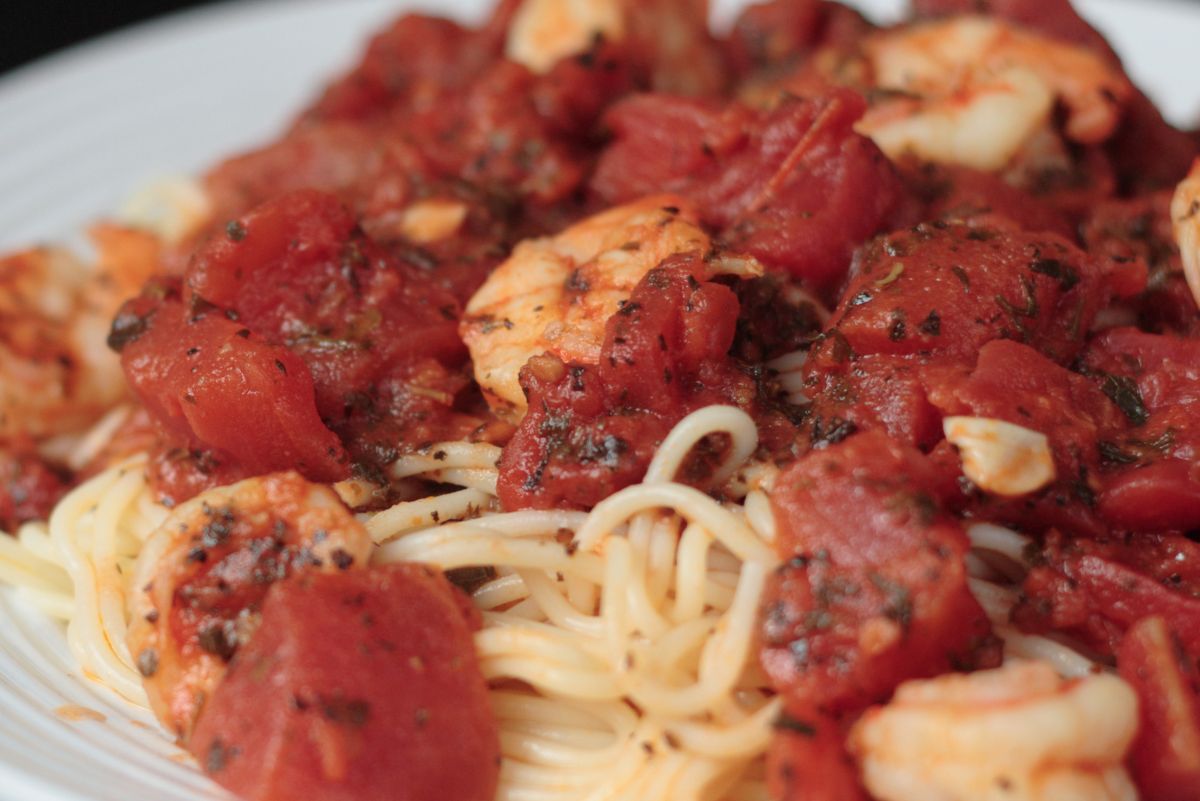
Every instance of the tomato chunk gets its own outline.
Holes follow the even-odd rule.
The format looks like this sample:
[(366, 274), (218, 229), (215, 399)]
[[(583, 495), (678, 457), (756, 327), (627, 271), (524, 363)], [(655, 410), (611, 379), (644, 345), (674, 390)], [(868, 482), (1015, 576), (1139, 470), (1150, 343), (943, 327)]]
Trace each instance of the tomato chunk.
[(477, 31), (466, 28), (450, 20), (419, 14), (404, 15), (372, 38), (362, 59), (351, 72), (327, 88), (323, 95), (305, 115), (307, 121), (327, 119), (360, 119), (383, 113), (394, 106), (412, 103), (418, 98), (449, 89), (461, 91), (502, 55), (503, 33), (514, 4), (503, 3), (491, 25)]
[[(381, 471), (404, 448), (439, 440), (463, 438), (482, 422), (455, 407), (470, 384), (464, 363), (466, 351), (456, 332), (459, 306), (453, 294), (437, 285), (430, 274), (383, 248), (358, 228), (354, 216), (334, 196), (311, 189), (283, 194), (234, 221), (196, 251), (185, 273), (182, 303), (148, 294), (119, 318), (113, 341), (125, 347), (125, 366), (135, 388), (150, 412), (186, 447), (214, 451), (242, 475), (292, 468), (317, 481), (344, 479), (351, 469), (382, 482)], [(160, 460), (157, 475), (170, 479), (177, 501), (213, 482), (205, 476), (231, 476), (185, 453), (182, 459)], [(209, 348), (191, 340), (207, 336)], [(266, 389), (268, 378), (281, 386)]]
[(1200, 411), (1200, 341), (1171, 335), (1156, 335), (1126, 328), (1108, 330), (1094, 340), (1086, 356), (1085, 365), (1124, 412), (1128, 425), (1100, 443), (1110, 469), (1106, 486), (1100, 498), (1100, 510), (1114, 525), (1135, 530), (1185, 530), (1200, 527), (1200, 433), (1194, 423)]
[(944, 416), (961, 415), (1000, 419), (1046, 435), (1056, 468), (1056, 480), (1032, 496), (1012, 500), (972, 492), (972, 507), (980, 518), (1040, 531), (1057, 526), (1076, 533), (1103, 534), (1107, 528), (1096, 509), (1101, 485), (1101, 455), (1096, 443), (1105, 433), (1123, 428), (1125, 422), (1118, 408), (1092, 380), (1057, 365), (1030, 347), (1008, 340), (996, 340), (983, 346), (974, 369), (967, 375), (941, 374), (931, 379), (930, 400)]
[(1127, 199), (1113, 200), (1095, 206), (1081, 227), (1081, 234), (1087, 250), (1097, 258), (1107, 273), (1115, 296), (1122, 300), (1117, 308), (1136, 321), (1138, 329), (1152, 333), (1172, 333), (1187, 336), (1200, 334), (1200, 312), (1187, 285), (1175, 236), (1169, 208), (1173, 192), (1173, 188)]
[(809, 101), (790, 99), (771, 112), (654, 95), (637, 96), (615, 105), (604, 118), (617, 138), (603, 154), (590, 185), (609, 204), (628, 201), (652, 192), (671, 191), (696, 199), (705, 222), (722, 231), (722, 240), (734, 249), (754, 255), (770, 267), (788, 271), (820, 288), (830, 289), (844, 277), (854, 247), (881, 226), (899, 199), (899, 183), (889, 162), (873, 143), (853, 132), (853, 126), (865, 108), (863, 99), (847, 90)]
[(1118, 654), (1118, 668), (1122, 677), (1136, 689), (1139, 697), (1140, 727), (1131, 752), (1130, 765), (1140, 792), (1146, 801), (1196, 801), (1200, 796), (1200, 682), (1195, 665), (1180, 657), (1179, 649), (1170, 629), (1161, 617), (1151, 617), (1140, 621), (1127, 632)]
[(753, 90), (757, 81), (769, 80), (807, 63), (811, 54), (818, 49), (850, 48), (875, 27), (859, 11), (851, 6), (825, 0), (765, 0), (744, 6), (736, 20), (724, 45), (730, 68), (744, 80), (740, 88)]
[(1050, 233), (1031, 234), (996, 220), (973, 225), (958, 223), (927, 224), (888, 235), (869, 244), (860, 257), (861, 268), (844, 293), (829, 327), (837, 328), (853, 353), (906, 355), (926, 352), (959, 360), (970, 360), (986, 342), (1001, 338), (1013, 339), (1032, 346), (1062, 364), (1080, 351), (1094, 315), (1107, 299), (1092, 260), (1067, 241)]
[(301, 798), (317, 801), (492, 801), (500, 766), (497, 732), (488, 702), (486, 685), (475, 660), (471, 626), (451, 585), (438, 572), (410, 564), (326, 574), (308, 574), (275, 584), (264, 600), (260, 629), (240, 651), (200, 717), (189, 746), (209, 775), (247, 801), (290, 801)]
[(786, 561), (768, 588), (763, 615), (761, 661), (774, 686), (795, 702), (831, 713), (859, 710), (886, 698), (899, 682), (995, 659), (989, 623), (967, 587), (964, 559), (969, 544), (960, 523), (942, 511), (939, 499), (947, 492), (935, 464), (921, 453), (876, 431), (855, 435), (841, 443), (809, 453), (780, 476), (770, 498), (779, 529), (776, 546)]
[(969, 223), (955, 222), (924, 224), (877, 239), (859, 252), (860, 267), (805, 364), (805, 384), (813, 401), (810, 430), (814, 444), (830, 441), (830, 431), (842, 437), (854, 430), (881, 427), (894, 437), (930, 449), (942, 439), (940, 410), (932, 395), (938, 386), (956, 386), (969, 373), (983, 347), (994, 340), (1012, 339), (1026, 344), (1055, 362), (1068, 363), (1084, 345), (1084, 336), (1107, 294), (1090, 259), (1067, 241), (1051, 233), (1030, 233), (994, 217)]
[(1029, 191), (1010, 185), (1000, 175), (955, 165), (944, 165), (931, 162), (902, 162), (899, 166), (905, 186), (917, 206), (914, 211), (919, 221), (944, 220), (967, 220), (995, 215), (1007, 219), (1030, 232), (1051, 232), (1070, 239), (1076, 235), (1067, 217), (1051, 203)]
[(348, 393), (364, 392), (390, 374), (403, 373), (415, 363), (427, 358), (452, 366), (462, 361), (466, 352), (457, 335), (458, 305), (453, 297), (434, 286), (409, 265), (391, 257), (358, 230), (350, 212), (333, 196), (313, 191), (301, 191), (281, 196), (230, 224), (225, 236), (216, 237), (197, 252), (186, 274), (187, 296), (235, 313), (244, 325), (275, 344), (285, 345), (305, 360), (316, 382), (318, 408), (324, 418), (335, 421), (344, 416)]
[(251, 475), (295, 468), (314, 482), (336, 481), (348, 476), (348, 459), (336, 435), (325, 426), (317, 412), (312, 378), (304, 362), (285, 348), (269, 344), (243, 326), (218, 313), (192, 313), (178, 300), (155, 301), (145, 296), (129, 303), (118, 316), (109, 342), (120, 347), (123, 367), (131, 387), (149, 412), (170, 434), (190, 447), (212, 449), (232, 459)]
[(1143, 618), (1156, 616), (1164, 619), (1187, 654), (1200, 661), (1200, 545), (1178, 535), (1143, 535), (1125, 540), (1068, 540), (1055, 531), (1046, 538), (1024, 582), (1022, 596), (1013, 613), (1013, 620), (1026, 630), (1038, 632), (1058, 631), (1077, 637), (1094, 650), (1104, 653), (1115, 653), (1125, 632)]

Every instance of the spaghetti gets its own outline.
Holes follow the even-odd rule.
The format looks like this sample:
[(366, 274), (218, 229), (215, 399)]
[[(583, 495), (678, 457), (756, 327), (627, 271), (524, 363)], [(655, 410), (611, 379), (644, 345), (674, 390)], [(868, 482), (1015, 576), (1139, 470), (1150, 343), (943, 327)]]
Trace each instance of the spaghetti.
[[(373, 562), (419, 561), (450, 571), (486, 567), (489, 576), (471, 591), (485, 622), (475, 642), (500, 729), (503, 760), (498, 798), (503, 801), (695, 799), (760, 799), (766, 797), (763, 758), (781, 707), (757, 667), (754, 651), (757, 614), (766, 577), (776, 564), (774, 522), (767, 498), (775, 469), (748, 461), (757, 448), (757, 428), (746, 413), (731, 407), (705, 407), (682, 420), (660, 446), (644, 482), (613, 495), (589, 513), (553, 510), (499, 513), (495, 499), (497, 447), (472, 442), (442, 443), (396, 461), (390, 473), (397, 481), (432, 480), (462, 488), (359, 515), (377, 545)], [(73, 491), (57, 508), (48, 526), (27, 524), (14, 540), (0, 537), (0, 577), (48, 613), (67, 622), (67, 640), (84, 673), (140, 706), (147, 703), (134, 659), (126, 645), (133, 564), (169, 511), (152, 500), (141, 456), (108, 469)], [(972, 589), (992, 618), (1011, 658), (1046, 660), (1065, 676), (1083, 676), (1101, 668), (1069, 644), (1017, 632), (1007, 622), (1029, 540), (1008, 529), (978, 523), (970, 528)], [(715, 434), (727, 434), (733, 443), (713, 479), (724, 501), (672, 480), (696, 444)], [(369, 488), (349, 481), (336, 487), (349, 502), (369, 498)]]
[[(481, 668), (491, 683), (504, 757), (498, 798), (516, 801), (561, 798), (759, 798), (764, 792), (761, 761), (779, 705), (764, 688), (752, 651), (762, 585), (776, 558), (768, 545), (774, 534), (764, 492), (770, 472), (746, 467), (758, 443), (754, 422), (732, 407), (708, 407), (681, 421), (660, 448), (646, 481), (613, 497), (589, 514), (561, 511), (497, 513), (494, 497), (496, 448), (472, 443), (445, 443), (395, 462), (394, 479), (431, 479), (464, 487), (446, 494), (410, 500), (361, 518), (378, 545), (375, 562), (420, 561), (445, 569), (488, 567), (495, 575), (472, 592), (486, 622), (476, 639)], [(15, 542), (0, 538), (3, 578), (66, 623), (72, 651), (84, 672), (133, 702), (146, 703), (135, 661), (125, 644), (134, 561), (169, 511), (153, 502), (144, 474), (145, 460), (139, 456), (107, 470), (73, 491), (58, 507), (48, 526), (26, 525)], [(696, 442), (717, 432), (730, 435), (734, 445), (716, 477), (736, 492), (724, 503), (671, 480)], [(354, 485), (338, 485), (344, 496), (354, 496)]]

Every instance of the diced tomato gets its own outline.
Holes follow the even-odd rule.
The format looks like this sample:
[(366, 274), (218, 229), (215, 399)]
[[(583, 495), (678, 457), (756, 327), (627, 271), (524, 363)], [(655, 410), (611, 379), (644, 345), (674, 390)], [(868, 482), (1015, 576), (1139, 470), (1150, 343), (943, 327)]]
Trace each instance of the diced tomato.
[(590, 187), (610, 204), (646, 195), (648, 189), (677, 192), (697, 201), (704, 221), (722, 231), (722, 240), (731, 248), (754, 255), (771, 268), (788, 271), (821, 289), (830, 289), (844, 277), (854, 247), (882, 225), (900, 197), (899, 182), (889, 162), (872, 142), (852, 131), (865, 106), (861, 97), (849, 91), (837, 91), (816, 100), (787, 100), (771, 112), (654, 95), (635, 97), (615, 105), (604, 119), (617, 138), (602, 155)]
[(770, 80), (805, 65), (814, 51), (821, 49), (852, 48), (861, 37), (874, 30), (874, 26), (857, 10), (851, 6), (826, 0), (767, 0), (746, 5), (735, 21), (729, 37), (724, 43), (729, 66), (743, 82), (741, 88), (753, 87), (757, 81)]
[(928, 224), (888, 235), (870, 243), (860, 256), (860, 268), (847, 288), (828, 327), (836, 329), (854, 354), (914, 354), (927, 352), (961, 361), (970, 360), (987, 341), (1004, 338), (1025, 342), (1061, 364), (1069, 361), (1082, 348), (1093, 317), (1107, 299), (1092, 260), (1067, 241), (1050, 233), (1032, 234), (996, 220), (973, 225), (958, 223)]
[[(1058, 362), (1068, 362), (1083, 347), (1085, 335), (1106, 294), (1092, 262), (1072, 244), (1052, 234), (1027, 233), (995, 217), (966, 222), (924, 224), (877, 239), (859, 253), (859, 267), (805, 365), (806, 390), (813, 401), (809, 427), (813, 443), (828, 442), (831, 434), (842, 438), (853, 430), (881, 427), (894, 437), (927, 449), (942, 439), (941, 418), (947, 411), (946, 399), (932, 400), (937, 387), (955, 387), (968, 376), (984, 346), (996, 339), (1020, 339)], [(1035, 357), (1033, 380), (1053, 363)]]
[(811, 706), (833, 714), (858, 710), (885, 699), (899, 682), (996, 659), (989, 623), (967, 587), (964, 559), (969, 544), (960, 523), (942, 511), (938, 496), (946, 490), (935, 464), (915, 449), (897, 443), (880, 432), (868, 432), (806, 455), (780, 476), (770, 498), (779, 530), (775, 547), (786, 561), (767, 589), (763, 612), (761, 661), (774, 687), (796, 704)]
[(1124, 412), (1129, 426), (1113, 433), (1100, 444), (1110, 469), (1100, 501), (1101, 511), (1114, 525), (1139, 530), (1186, 530), (1200, 526), (1200, 432), (1194, 423), (1200, 413), (1200, 340), (1146, 333), (1129, 328), (1108, 330), (1094, 339), (1085, 357), (1085, 366)]
[(751, 5), (743, 10), (735, 22), (727, 43), (731, 66), (741, 74), (771, 66), (790, 63), (796, 61), (817, 42), (823, 22), (823, 4), (817, 0), (772, 0)]
[[(487, 28), (473, 32), (449, 21), (417, 16), (405, 17), (374, 40), (361, 65), (330, 89), (286, 137), (269, 147), (226, 162), (208, 175), (207, 184), (222, 223), (286, 192), (309, 188), (333, 193), (352, 210), (370, 236), (412, 262), (437, 271), (427, 279), (449, 290), (463, 303), (517, 240), (559, 229), (582, 211), (576, 192), (590, 170), (597, 118), (614, 99), (628, 92), (640, 78), (641, 54), (605, 40), (539, 76), (502, 57), (507, 20), (519, 2), (507, 0)], [(457, 231), (431, 241), (412, 241), (404, 217), (413, 204), (432, 199), (460, 203), (467, 211)]]
[(430, 165), (414, 144), (392, 135), (384, 126), (331, 122), (301, 128), (269, 146), (234, 157), (219, 164), (205, 176), (206, 188), (216, 208), (214, 216), (221, 225), (280, 195), (305, 189), (331, 193), (363, 215), (371, 211), (376, 216), (404, 208), (434, 177)]
[(1193, 338), (1200, 337), (1200, 309), (1193, 295), (1182, 270), (1163, 271), (1158, 277), (1151, 275), (1150, 286), (1143, 294), (1138, 305), (1138, 326), (1144, 330), (1156, 333), (1172, 333)]
[(336, 435), (325, 426), (317, 412), (312, 377), (303, 361), (283, 347), (269, 344), (245, 327), (217, 312), (191, 312), (179, 300), (156, 301), (145, 295), (127, 305), (118, 316), (110, 342), (120, 347), (124, 372), (134, 392), (156, 420), (178, 440), (193, 448), (215, 450), (233, 459), (252, 475), (294, 468), (313, 481), (336, 481), (349, 475), (348, 457)]
[(188, 746), (209, 775), (247, 801), (427, 801), (493, 801), (498, 776), (499, 744), (485, 684), (476, 662), (471, 626), (451, 584), (430, 568), (410, 564), (323, 574), (308, 573), (273, 585), (263, 605), (261, 626), (231, 663), (226, 676), (204, 708)]
[[(530, 407), (500, 461), (499, 495), (506, 508), (589, 507), (618, 490), (640, 480), (660, 442), (678, 421), (695, 409), (715, 403), (727, 403), (760, 413), (766, 441), (790, 440), (791, 424), (758, 405), (758, 385), (726, 355), (735, 337), (738, 303), (733, 291), (720, 284), (695, 280), (705, 271), (693, 253), (668, 259), (641, 280), (624, 306), (608, 320), (598, 365), (567, 365), (550, 356), (533, 359), (520, 373)], [(701, 484), (706, 476), (703, 463), (692, 465), (697, 474), (680, 477)]]
[(1090, 379), (1062, 368), (1031, 348), (1009, 340), (996, 340), (981, 347), (975, 369), (968, 375), (943, 374), (930, 379), (929, 400), (943, 416), (962, 415), (999, 419), (1042, 433), (1048, 438), (1056, 469), (1056, 481), (1032, 496), (1012, 501), (980, 494), (973, 497), (973, 509), (983, 519), (1039, 530), (1057, 526), (1076, 533), (1101, 534), (1107, 529), (1096, 513), (1100, 482), (1101, 455), (1096, 443), (1106, 432), (1124, 429), (1124, 419), (1116, 405)]
[(1150, 274), (1156, 274), (1161, 282), (1164, 272), (1181, 271), (1177, 250), (1174, 245), (1169, 214), (1170, 193), (1164, 192), (1132, 199), (1110, 200), (1095, 207), (1081, 227), (1081, 236), (1090, 254), (1097, 258), (1108, 275), (1114, 296), (1123, 299), (1132, 299), (1146, 290)]
[(609, 109), (603, 119), (604, 126), (612, 132), (615, 141), (605, 149), (589, 187), (611, 205), (666, 191), (673, 192), (696, 174), (714, 172), (718, 160), (735, 152), (744, 145), (744, 132), (755, 120), (755, 113), (747, 107), (738, 105), (723, 106), (719, 101), (703, 98), (688, 98), (654, 94), (637, 94), (619, 102)]
[(1178, 646), (1167, 623), (1160, 617), (1150, 617), (1140, 621), (1127, 632), (1118, 652), (1118, 668), (1122, 677), (1137, 690), (1139, 698), (1140, 726), (1130, 757), (1130, 766), (1142, 798), (1146, 801), (1197, 801), (1200, 797), (1200, 677), (1195, 664), (1181, 657)]
[(1100, 509), (1103, 515), (1117, 525), (1136, 530), (1162, 531), (1176, 529), (1189, 529), (1200, 525), (1200, 471), (1195, 463), (1190, 464), (1180, 461), (1158, 463), (1117, 473), (1108, 480), (1100, 500)]
[(461, 436), (478, 425), (478, 420), (464, 421), (453, 410), (459, 394), (469, 383), (464, 373), (465, 349), (457, 334), (458, 304), (454, 296), (438, 287), (427, 273), (395, 257), (358, 230), (351, 215), (335, 197), (309, 190), (285, 194), (231, 223), (226, 232), (197, 251), (185, 276), (191, 300), (229, 310), (247, 329), (299, 356), (313, 376), (317, 407), (323, 421), (346, 441), (358, 470), (375, 470), (395, 456), (396, 448)]
[(1144, 617), (1162, 616), (1192, 659), (1200, 660), (1200, 545), (1176, 535), (1143, 535), (1123, 541), (1075, 539), (1066, 541), (1058, 532), (1051, 532), (1035, 559), (1035, 563), (1024, 581), (1021, 600), (1013, 612), (1013, 619), (1024, 629), (1041, 633), (1055, 631), (1073, 635), (1097, 651), (1114, 654), (1125, 631)]
[(185, 277), (189, 296), (233, 312), (248, 328), (275, 343), (286, 345), (305, 359), (316, 380), (318, 407), (326, 419), (337, 419), (346, 403), (346, 392), (362, 391), (389, 371), (427, 357), (452, 366), (464, 359), (464, 348), (457, 335), (458, 306), (454, 298), (433, 286), (412, 267), (395, 260), (357, 230), (352, 216), (332, 195), (302, 190), (279, 197), (229, 225), (225, 236), (216, 237), (196, 253)]
[[(837, 340), (834, 328), (833, 335), (820, 340), (812, 353), (806, 384), (812, 399), (808, 428), (810, 442), (817, 447), (838, 442), (858, 430), (880, 428), (896, 439), (927, 449), (943, 438), (940, 413), (930, 402), (927, 374), (934, 370), (924, 358), (884, 355), (863, 355), (852, 359), (844, 340)], [(964, 371), (951, 370), (957, 376)]]
[(845, 736), (837, 721), (811, 708), (789, 707), (774, 724), (775, 730), (767, 755), (768, 795), (777, 801), (868, 801), (868, 796), (858, 780), (858, 769), (844, 747)]

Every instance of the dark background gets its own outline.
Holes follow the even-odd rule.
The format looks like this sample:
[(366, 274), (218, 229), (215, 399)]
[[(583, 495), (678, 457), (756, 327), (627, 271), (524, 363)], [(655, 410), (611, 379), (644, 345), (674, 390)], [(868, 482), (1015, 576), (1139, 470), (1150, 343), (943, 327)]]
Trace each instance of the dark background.
[(0, 0), (0, 73), (6, 72), (37, 57), (103, 33), (149, 18), (185, 8), (211, 4), (214, 0)]
[[(37, 57), (114, 29), (176, 10), (213, 3), (221, 0), (0, 0), (0, 73), (6, 72)], [(1180, 3), (1200, 3), (1200, 0), (1174, 0)], [(247, 0), (222, 0), (226, 2), (243, 2)]]

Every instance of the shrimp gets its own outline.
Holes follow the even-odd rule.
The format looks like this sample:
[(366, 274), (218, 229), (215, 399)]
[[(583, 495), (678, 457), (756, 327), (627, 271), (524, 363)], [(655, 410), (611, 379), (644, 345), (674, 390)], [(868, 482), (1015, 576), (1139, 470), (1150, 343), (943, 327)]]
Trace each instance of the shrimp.
[(600, 40), (629, 43), (649, 61), (651, 84), (655, 90), (687, 94), (699, 94), (718, 91), (723, 85), (721, 57), (708, 32), (708, 0), (523, 0), (511, 23), (506, 42), (506, 57), (538, 73), (546, 73), (562, 59), (587, 53)]
[(617, 41), (625, 36), (624, 4), (618, 0), (525, 0), (513, 18), (506, 43), (506, 56), (538, 73), (546, 72), (561, 59), (586, 52), (598, 36)]
[(114, 224), (104, 223), (93, 226), (89, 233), (97, 257), (88, 265), (63, 248), (37, 248), (0, 257), (0, 459), (6, 446), (16, 445), (18, 451), (30, 450), (51, 461), (70, 464), (80, 437), (128, 396), (119, 358), (105, 344), (112, 319), (123, 300), (135, 295), (160, 266), (161, 242), (155, 235)]
[(1062, 680), (1046, 662), (1014, 662), (996, 670), (946, 676), (902, 684), (891, 703), (868, 711), (853, 728), (847, 745), (860, 763), (865, 786), (879, 801), (1137, 801), (1137, 794), (1123, 763), (1138, 726), (1137, 694), (1117, 676), (1103, 674), (1075, 681)]
[(1197, 306), (1200, 307), (1200, 159), (1196, 159), (1188, 175), (1177, 187), (1171, 200), (1170, 212), (1174, 233), (1179, 249), (1185, 276)]
[(617, 207), (584, 220), (554, 237), (522, 241), (469, 301), (460, 331), (474, 361), (475, 377), (494, 412), (515, 423), (527, 408), (518, 373), (530, 358), (549, 352), (565, 362), (595, 365), (599, 360), (606, 322), (630, 296), (635, 285), (667, 256), (695, 251), (711, 257), (708, 262), (715, 274), (762, 275), (762, 267), (756, 260), (714, 255), (712, 239), (699, 227), (697, 212), (691, 203), (674, 195), (659, 195)]
[(97, 420), (124, 396), (125, 387), (118, 359), (105, 345), (112, 313), (119, 302), (114, 284), (90, 269), (65, 250), (44, 248), (20, 252), (0, 259), (0, 443), (23, 437), (38, 441), (61, 434), (78, 433)]
[(1124, 105), (1135, 90), (1119, 68), (1085, 48), (1041, 36), (993, 18), (964, 16), (897, 28), (867, 36), (862, 45), (869, 86), (884, 98), (870, 109), (857, 126), (858, 132), (872, 139), (893, 160), (909, 154), (925, 160), (995, 171), (1007, 166), (1031, 139), (1048, 127), (1057, 101), (1066, 109), (1065, 136), (1079, 144), (1099, 144), (1115, 132)]
[(154, 711), (163, 724), (185, 741), (211, 692), (220, 681), (237, 647), (251, 637), (259, 621), (258, 608), (270, 585), (300, 570), (336, 571), (366, 564), (372, 545), (367, 532), (329, 488), (307, 482), (294, 472), (249, 479), (231, 486), (208, 491), (175, 509), (147, 542), (135, 567), (134, 586), (140, 589), (133, 598), (127, 642)]

